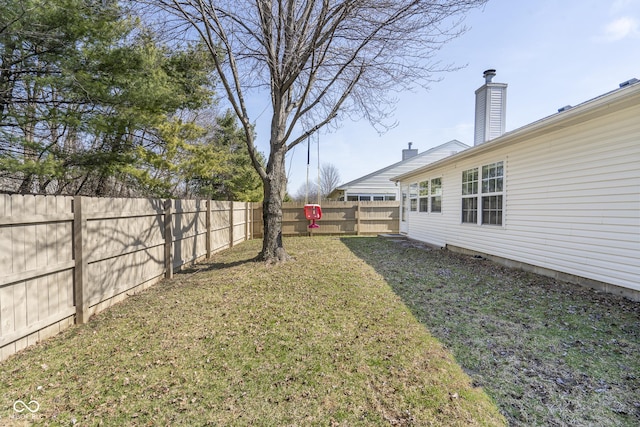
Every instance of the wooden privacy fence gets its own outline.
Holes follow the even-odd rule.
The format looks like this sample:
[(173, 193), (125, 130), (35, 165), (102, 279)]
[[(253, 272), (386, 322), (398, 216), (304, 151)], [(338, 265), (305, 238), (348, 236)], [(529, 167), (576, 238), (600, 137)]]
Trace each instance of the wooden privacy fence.
[[(253, 237), (263, 237), (262, 204), (203, 200), (122, 199), (81, 197), (0, 195), (0, 361), (26, 347), (55, 334), (75, 323), (83, 323), (92, 315), (166, 277), (170, 279), (174, 270)], [(399, 202), (323, 202), (320, 228), (309, 230), (302, 203), (285, 203), (283, 207), (283, 232), (285, 236), (397, 233), (399, 225)]]
[[(319, 235), (372, 235), (399, 232), (399, 201), (345, 202), (329, 202), (325, 201), (321, 203), (322, 219), (318, 221), (319, 228), (313, 229), (308, 228), (309, 222), (305, 217), (303, 209), (305, 203), (283, 203), (283, 218), (282, 223), (283, 235), (288, 236)], [(262, 210), (262, 204), (254, 203), (254, 214), (253, 237), (263, 237)]]
[(251, 234), (251, 203), (195, 200), (121, 199), (53, 196), (0, 195), (0, 360), (40, 340), (53, 335), (75, 323), (83, 323), (92, 315), (172, 274), (174, 270), (248, 239)]

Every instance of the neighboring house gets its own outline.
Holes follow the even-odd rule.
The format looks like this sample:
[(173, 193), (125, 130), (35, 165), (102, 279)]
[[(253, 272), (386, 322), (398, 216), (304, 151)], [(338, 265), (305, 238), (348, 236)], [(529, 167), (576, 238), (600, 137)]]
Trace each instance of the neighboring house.
[(453, 140), (418, 154), (418, 149), (411, 149), (412, 143), (407, 144), (409, 148), (402, 151), (402, 161), (396, 163), (347, 183), (339, 186), (329, 195), (329, 199), (344, 201), (378, 201), (399, 200), (400, 192), (398, 186), (389, 179), (393, 177), (441, 159), (469, 148), (469, 146), (457, 140)]
[(640, 81), (633, 79), (620, 84), (620, 88), (573, 107), (563, 107), (555, 114), (485, 142), (480, 140), (473, 148), (392, 178), (409, 195), (402, 207), (405, 216), (400, 228), (408, 237), (442, 247), (487, 257), (511, 265), (640, 300)]

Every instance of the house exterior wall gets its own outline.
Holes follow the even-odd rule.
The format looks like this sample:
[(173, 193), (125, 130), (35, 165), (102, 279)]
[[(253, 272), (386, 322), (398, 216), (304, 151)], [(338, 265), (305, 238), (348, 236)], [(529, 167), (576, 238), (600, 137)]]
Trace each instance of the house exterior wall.
[[(564, 127), (558, 127), (513, 144), (496, 146), (494, 150), (485, 150), (472, 157), (462, 157), (459, 162), (446, 162), (440, 167), (425, 171), (421, 174), (403, 179), (403, 186), (426, 179), (442, 176), (442, 213), (407, 212), (407, 232), (409, 237), (441, 246), (450, 245), (634, 290), (640, 292), (640, 119), (640, 105), (636, 104), (612, 114), (606, 114)], [(462, 171), (480, 166), (503, 160), (505, 170), (504, 181), (503, 226), (466, 224), (461, 223)]]
[(395, 185), (391, 180), (392, 177), (408, 172), (422, 166), (435, 162), (470, 147), (458, 141), (453, 140), (406, 160), (390, 166), (338, 187), (338, 190), (343, 190), (347, 196), (372, 195), (378, 195), (394, 196), (396, 200), (400, 200), (400, 187)]

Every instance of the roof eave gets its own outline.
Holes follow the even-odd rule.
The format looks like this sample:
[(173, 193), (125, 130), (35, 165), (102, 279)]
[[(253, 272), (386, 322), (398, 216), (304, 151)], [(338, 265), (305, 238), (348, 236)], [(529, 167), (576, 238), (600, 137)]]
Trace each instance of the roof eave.
[(394, 182), (403, 181), (426, 172), (488, 151), (493, 150), (544, 134), (558, 130), (586, 121), (603, 114), (610, 113), (635, 105), (640, 104), (640, 82), (630, 86), (614, 91), (607, 95), (599, 97), (569, 109), (544, 118), (504, 134), (499, 137), (461, 152), (403, 174), (390, 178)]

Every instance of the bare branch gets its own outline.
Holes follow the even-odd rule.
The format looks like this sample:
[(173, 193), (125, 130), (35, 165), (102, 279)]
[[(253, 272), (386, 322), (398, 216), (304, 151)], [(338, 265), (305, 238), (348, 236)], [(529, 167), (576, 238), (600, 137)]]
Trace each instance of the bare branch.
[[(248, 148), (265, 186), (265, 245), (270, 245), (279, 237), (267, 230), (279, 227), (280, 204), (285, 186), (284, 154), (311, 135), (348, 117), (354, 119), (364, 118), (380, 131), (393, 126), (387, 122), (394, 107), (393, 93), (415, 87), (428, 87), (435, 79), (434, 74), (454, 69), (452, 65), (443, 65), (433, 60), (439, 49), (449, 41), (463, 33), (462, 19), (465, 12), (484, 4), (485, 0), (163, 0), (139, 0), (159, 7), (180, 19), (192, 29), (184, 34), (199, 37), (207, 43), (228, 100), (246, 131)], [(255, 90), (267, 87), (271, 98), (270, 150), (266, 167), (257, 164), (253, 132), (246, 101)]]

